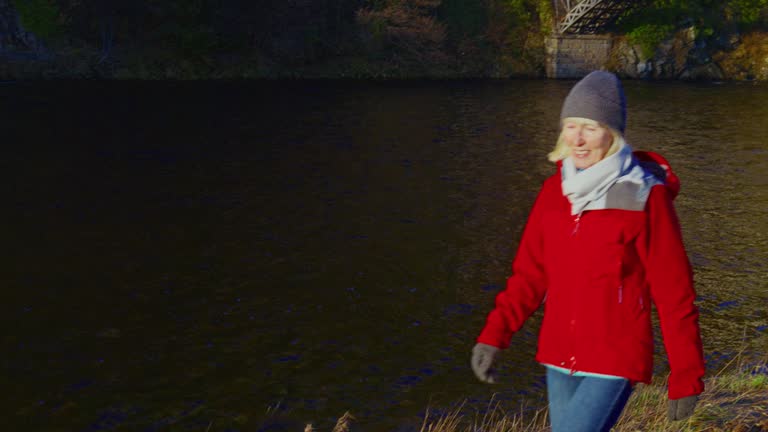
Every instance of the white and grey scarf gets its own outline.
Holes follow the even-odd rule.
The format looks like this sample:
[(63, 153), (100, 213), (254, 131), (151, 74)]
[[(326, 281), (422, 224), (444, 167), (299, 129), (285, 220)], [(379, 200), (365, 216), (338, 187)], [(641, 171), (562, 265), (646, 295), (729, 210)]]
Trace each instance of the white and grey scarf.
[(643, 169), (633, 155), (631, 147), (625, 143), (616, 153), (603, 159), (587, 169), (581, 171), (577, 170), (571, 157), (564, 159), (562, 165), (562, 191), (571, 203), (571, 215), (579, 215), (586, 210), (609, 209), (621, 209), (639, 211), (643, 211), (652, 186), (662, 183), (658, 179)]

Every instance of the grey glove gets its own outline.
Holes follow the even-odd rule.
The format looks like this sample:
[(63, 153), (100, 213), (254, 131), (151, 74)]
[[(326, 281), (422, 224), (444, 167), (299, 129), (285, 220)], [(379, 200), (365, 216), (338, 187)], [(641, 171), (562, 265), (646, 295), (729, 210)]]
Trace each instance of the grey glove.
[(693, 413), (698, 400), (698, 396), (689, 396), (680, 399), (668, 401), (668, 417), (670, 421), (684, 420), (691, 416)]
[(495, 357), (500, 350), (500, 349), (493, 346), (481, 343), (477, 343), (472, 349), (471, 366), (474, 373), (480, 381), (488, 383), (495, 383), (494, 371), (492, 368)]

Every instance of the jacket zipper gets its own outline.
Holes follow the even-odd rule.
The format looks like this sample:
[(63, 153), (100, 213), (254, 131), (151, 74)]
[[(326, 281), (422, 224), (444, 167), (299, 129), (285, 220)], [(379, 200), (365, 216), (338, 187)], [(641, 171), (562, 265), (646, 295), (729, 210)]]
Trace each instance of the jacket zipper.
[(620, 305), (623, 301), (623, 285), (620, 284), (618, 287), (618, 302)]
[[(580, 220), (583, 212), (579, 212), (574, 219), (574, 225), (573, 230), (571, 234), (572, 237), (576, 235), (579, 230), (580, 226)], [(576, 358), (573, 354), (573, 347), (571, 347), (571, 356), (569, 360), (568, 368), (570, 369), (570, 375), (573, 375), (576, 371), (575, 367), (576, 365)], [(575, 319), (572, 319), (570, 324), (571, 335), (573, 335), (575, 328)]]
[(574, 226), (571, 236), (576, 236), (574, 235), (578, 232), (580, 225), (581, 212), (575, 217), (574, 222)]
[(566, 367), (569, 371), (570, 375), (574, 375), (575, 371), (576, 358), (575, 358), (573, 342), (575, 339), (575, 328), (576, 322), (575, 318), (571, 317), (569, 328), (569, 347), (567, 352), (571, 355), (567, 362), (561, 362), (561, 366)]

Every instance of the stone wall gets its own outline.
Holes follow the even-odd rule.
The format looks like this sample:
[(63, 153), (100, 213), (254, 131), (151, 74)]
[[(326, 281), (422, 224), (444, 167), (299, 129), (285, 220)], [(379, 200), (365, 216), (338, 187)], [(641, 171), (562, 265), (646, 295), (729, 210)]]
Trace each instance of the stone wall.
[(594, 70), (602, 69), (612, 71), (622, 78), (643, 79), (720, 80), (768, 80), (768, 32), (754, 32), (746, 34), (723, 35), (715, 39), (697, 40), (694, 27), (679, 30), (658, 45), (651, 57), (644, 56), (640, 47), (629, 42), (628, 37), (612, 35), (560, 35), (547, 38), (545, 42), (546, 50), (545, 69), (548, 78), (579, 78)]
[(545, 66), (547, 77), (552, 78), (581, 78), (591, 71), (605, 68), (609, 60), (613, 41), (612, 35), (558, 35), (546, 38), (546, 62)]

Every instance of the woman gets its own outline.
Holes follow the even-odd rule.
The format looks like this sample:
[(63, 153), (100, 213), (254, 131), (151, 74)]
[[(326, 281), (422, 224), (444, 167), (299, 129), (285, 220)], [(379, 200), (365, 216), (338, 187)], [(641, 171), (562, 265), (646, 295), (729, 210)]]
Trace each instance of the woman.
[(633, 152), (623, 139), (627, 109), (622, 85), (615, 75), (602, 71), (592, 72), (574, 86), (566, 98), (561, 113), (561, 135), (549, 159), (558, 165), (557, 173), (545, 181), (531, 211), (505, 290), (500, 293), (474, 348), (470, 365), (480, 381), (494, 383), (492, 364), (499, 351), (508, 347), (512, 336), (543, 302), (544, 310), (536, 360), (545, 366), (552, 432), (609, 431), (619, 418), (635, 383), (652, 381), (653, 343), (650, 307), (652, 301), (657, 308), (671, 371), (668, 383), (668, 414), (671, 421), (690, 417), (703, 387), (704, 366), (691, 269), (682, 242), (681, 232), (672, 202), (680, 186), (665, 159), (653, 153)]

